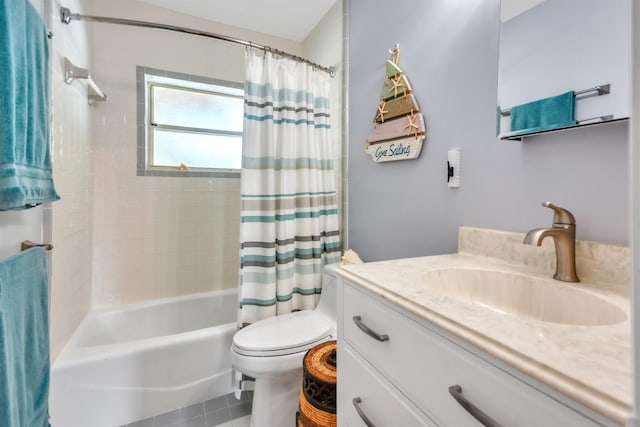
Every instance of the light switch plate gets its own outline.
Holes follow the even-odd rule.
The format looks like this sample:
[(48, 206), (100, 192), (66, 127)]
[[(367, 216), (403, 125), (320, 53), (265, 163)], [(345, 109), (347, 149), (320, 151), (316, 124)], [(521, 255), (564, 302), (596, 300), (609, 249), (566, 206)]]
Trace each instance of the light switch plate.
[(448, 187), (452, 188), (456, 188), (460, 187), (460, 149), (456, 148), (448, 151), (448, 171), (453, 171), (448, 174)]

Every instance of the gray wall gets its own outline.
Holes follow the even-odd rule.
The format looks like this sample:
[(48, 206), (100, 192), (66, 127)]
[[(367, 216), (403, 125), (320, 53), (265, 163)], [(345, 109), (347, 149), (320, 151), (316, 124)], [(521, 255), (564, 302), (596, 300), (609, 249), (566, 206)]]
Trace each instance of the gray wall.
[[(549, 200), (572, 211), (576, 217), (578, 239), (626, 243), (628, 230), (627, 123), (618, 123), (529, 138), (523, 142), (500, 141), (496, 136), (496, 107), (499, 24), (499, 0), (393, 0), (350, 0), (349, 69), (349, 245), (366, 261), (455, 252), (457, 248), (457, 228), (462, 225), (522, 231), (551, 224), (552, 212), (540, 206), (540, 201)], [(364, 151), (364, 141), (372, 125), (385, 75), (385, 61), (391, 57), (388, 52), (398, 42), (401, 50), (400, 64), (412, 85), (427, 126), (427, 137), (420, 159), (376, 164)], [(461, 188), (449, 189), (446, 183), (447, 149), (461, 147)]]

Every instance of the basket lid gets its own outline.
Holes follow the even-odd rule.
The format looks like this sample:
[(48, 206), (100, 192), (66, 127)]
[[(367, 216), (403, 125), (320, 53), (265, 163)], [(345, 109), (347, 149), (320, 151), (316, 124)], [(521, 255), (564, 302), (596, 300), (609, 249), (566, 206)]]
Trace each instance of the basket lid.
[(247, 355), (269, 355), (273, 356), (301, 352), (305, 351), (317, 344), (331, 338), (333, 326), (325, 317), (317, 315), (314, 311), (308, 310), (274, 317), (257, 322), (238, 331), (233, 338), (233, 348), (237, 353)]

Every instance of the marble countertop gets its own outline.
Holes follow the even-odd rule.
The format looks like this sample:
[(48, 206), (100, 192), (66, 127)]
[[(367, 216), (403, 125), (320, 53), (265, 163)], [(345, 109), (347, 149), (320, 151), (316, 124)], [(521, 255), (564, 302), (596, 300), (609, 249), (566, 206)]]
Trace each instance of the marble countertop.
[[(623, 426), (632, 409), (631, 366), (631, 346), (629, 256), (628, 247), (590, 242), (576, 242), (578, 272), (582, 283), (570, 284), (618, 306), (626, 315), (626, 321), (597, 327), (554, 323), (520, 317), (493, 311), (479, 305), (464, 303), (429, 288), (422, 279), (428, 271), (455, 268), (475, 268), (521, 274), (543, 279), (550, 278), (549, 266), (555, 265), (553, 246), (527, 247), (523, 251), (532, 251), (530, 256), (522, 256), (521, 250), (523, 234), (463, 227), (460, 231), (459, 253), (455, 254), (375, 262), (342, 266), (340, 275), (380, 296), (412, 314), (438, 326), (535, 379)], [(571, 301), (567, 301), (567, 310), (571, 310)]]

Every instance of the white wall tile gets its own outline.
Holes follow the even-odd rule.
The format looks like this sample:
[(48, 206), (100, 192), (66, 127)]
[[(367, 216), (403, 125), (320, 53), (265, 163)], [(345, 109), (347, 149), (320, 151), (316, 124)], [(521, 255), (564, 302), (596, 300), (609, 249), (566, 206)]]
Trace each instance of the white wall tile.
[[(51, 206), (52, 239), (55, 246), (52, 256), (51, 303), (51, 354), (54, 358), (89, 310), (91, 301), (93, 220), (93, 162), (92, 113), (87, 103), (86, 83), (79, 80), (68, 86), (63, 81), (62, 58), (66, 56), (76, 65), (85, 67), (90, 66), (90, 53), (88, 45), (88, 33), (85, 25), (79, 23), (72, 27), (61, 24), (58, 17), (59, 4), (53, 3), (53, 31), (55, 36), (52, 42), (52, 155), (54, 178), (61, 200)], [(81, 1), (71, 0), (64, 4), (78, 11), (82, 11)]]

